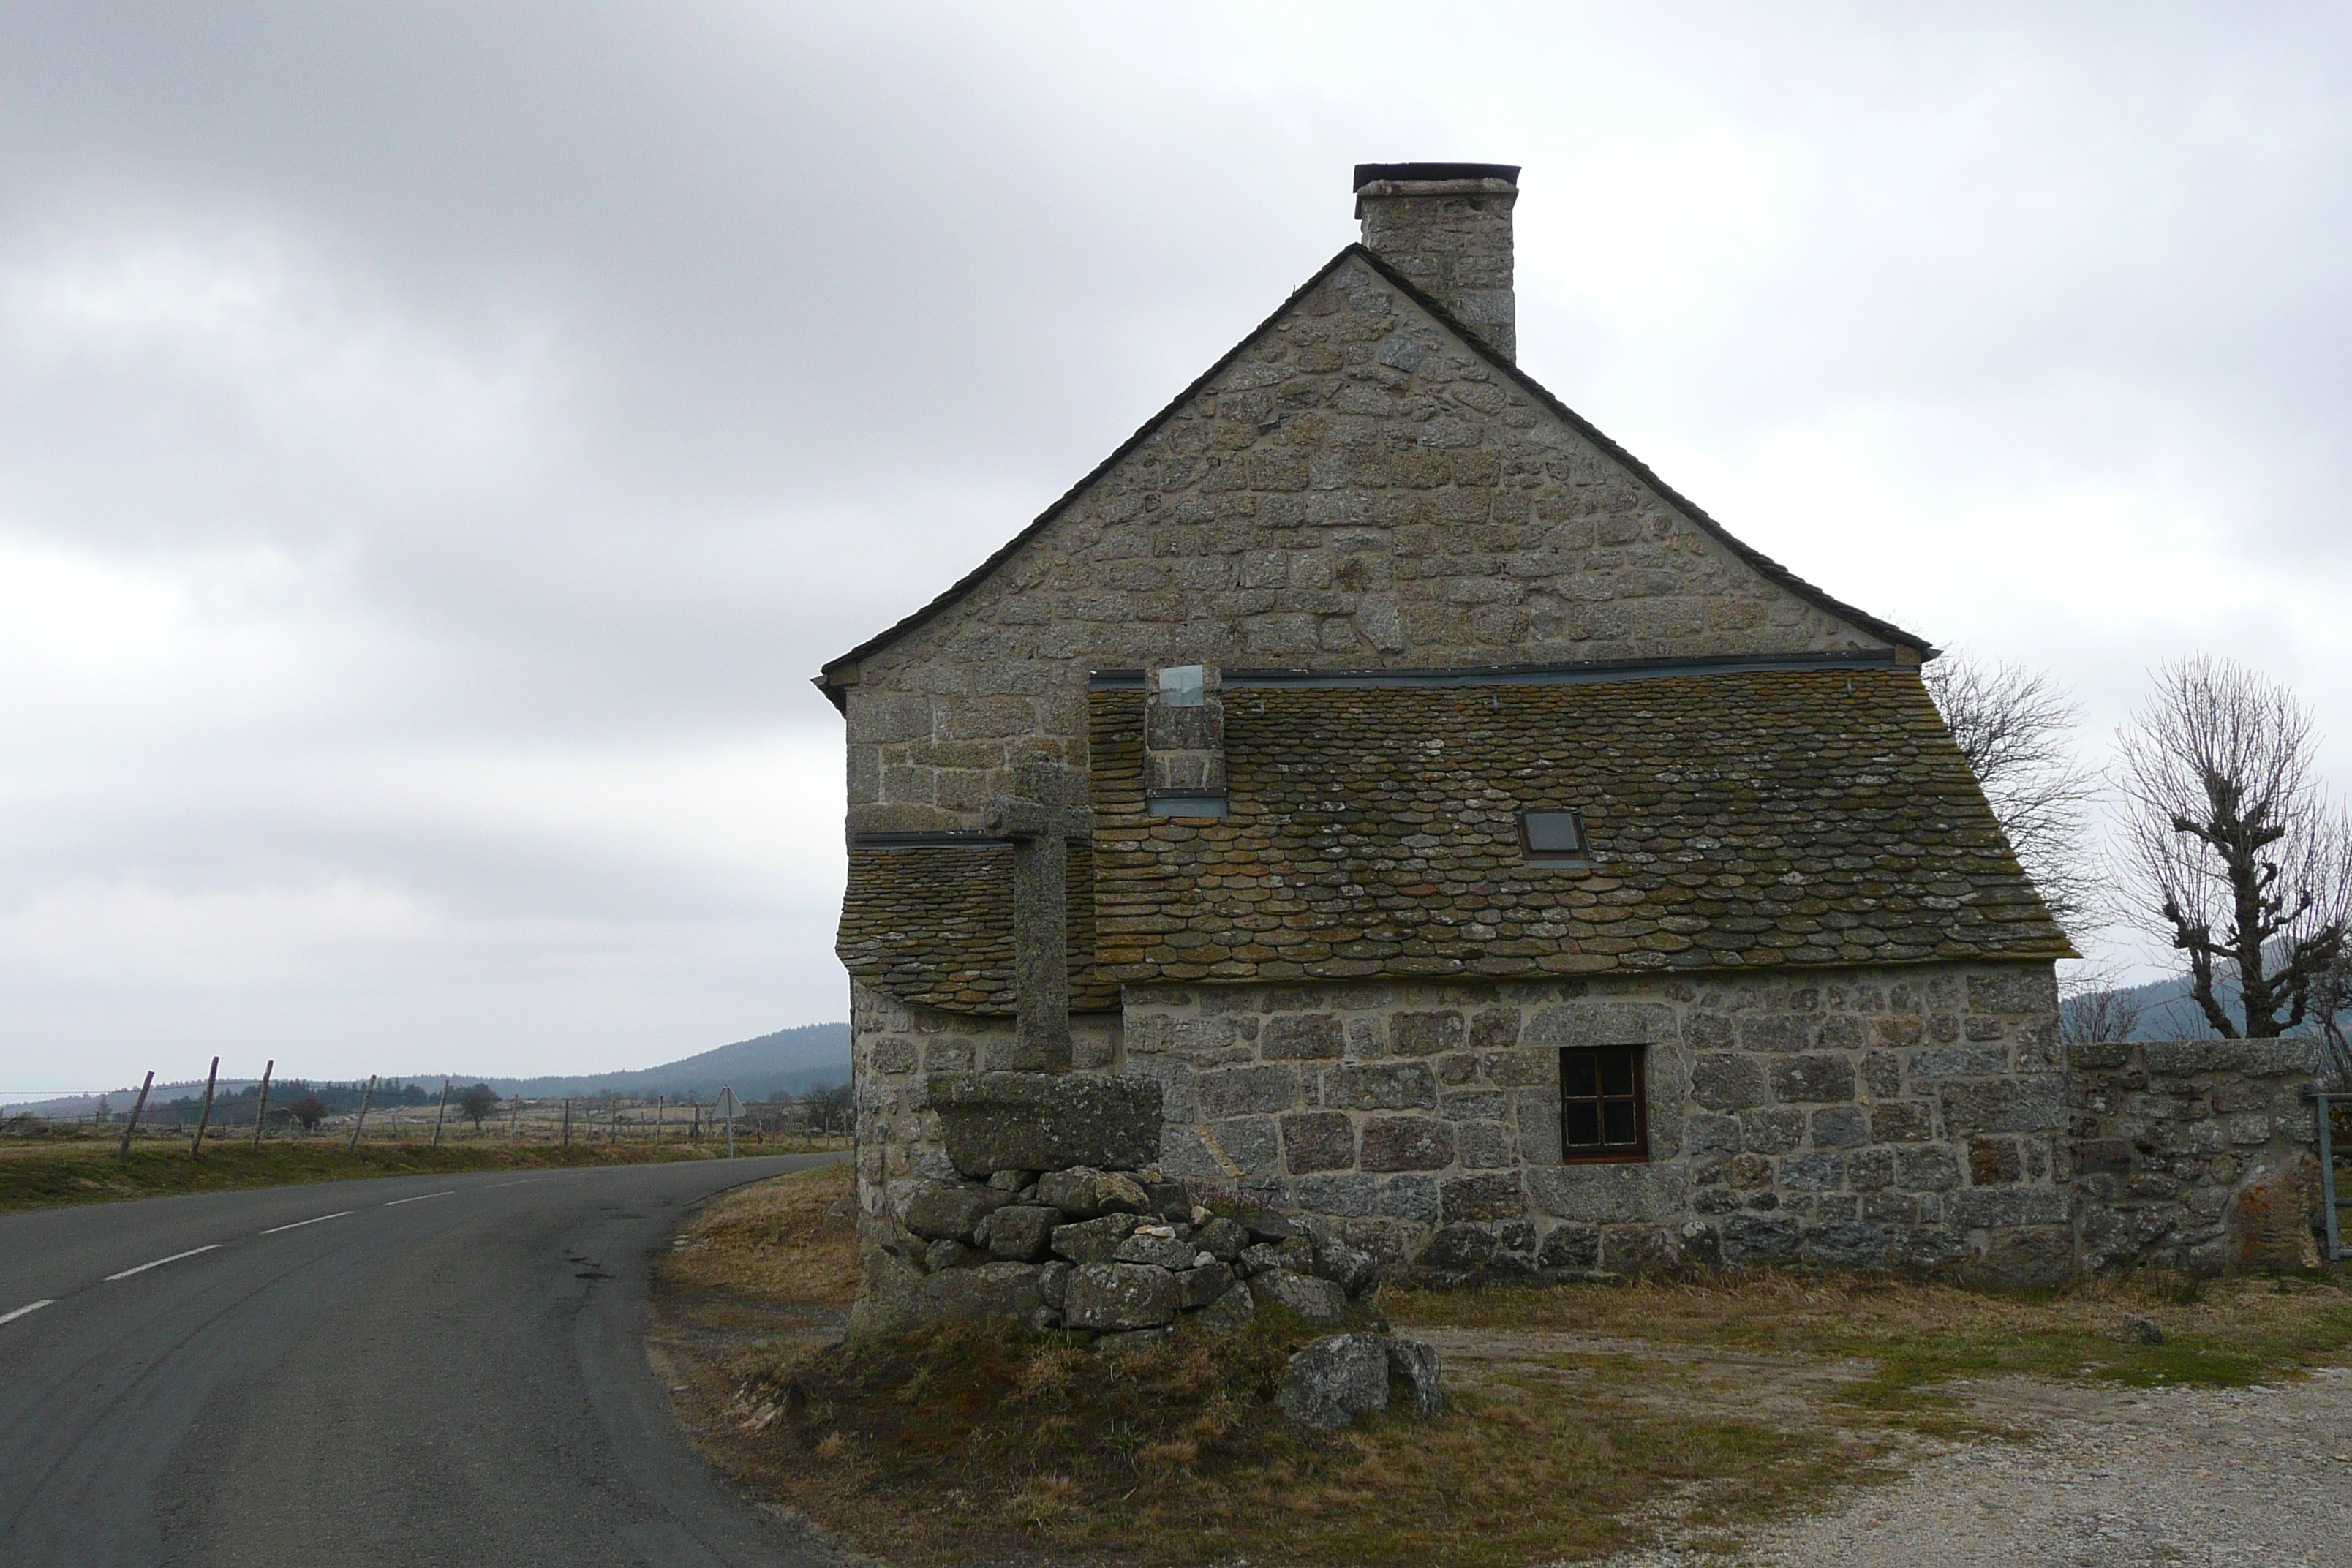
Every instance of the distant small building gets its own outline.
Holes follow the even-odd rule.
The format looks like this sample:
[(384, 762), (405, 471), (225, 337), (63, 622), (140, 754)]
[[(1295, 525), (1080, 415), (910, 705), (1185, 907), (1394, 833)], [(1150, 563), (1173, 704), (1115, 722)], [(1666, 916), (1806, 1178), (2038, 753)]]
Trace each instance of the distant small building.
[(2022, 1276), (2063, 1270), (2072, 1252), (2053, 961), (2072, 955), (1919, 681), (1927, 641), (1834, 598), (1742, 543), (1516, 364), (1511, 166), (1404, 163), (1355, 171), (1362, 243), (1349, 246), (1062, 499), (943, 595), (825, 667), (817, 681), (847, 721), (849, 876), (837, 950), (852, 975), (861, 1202), (877, 1215), (947, 1169), (926, 1084), (939, 1076), (1003, 1068), (1149, 1079), (1161, 1087), (1165, 1173), (1306, 1210), (1389, 1258), (1453, 1274), (1780, 1260), (1922, 1268), (1968, 1259)]

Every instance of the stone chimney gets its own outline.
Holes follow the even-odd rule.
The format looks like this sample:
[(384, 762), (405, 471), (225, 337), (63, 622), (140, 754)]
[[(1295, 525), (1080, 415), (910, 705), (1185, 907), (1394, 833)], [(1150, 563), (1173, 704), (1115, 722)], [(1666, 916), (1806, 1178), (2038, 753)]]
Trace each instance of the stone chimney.
[(1516, 360), (1512, 221), (1520, 166), (1478, 163), (1414, 163), (1356, 165), (1354, 185), (1363, 245), (1475, 331), (1506, 360)]

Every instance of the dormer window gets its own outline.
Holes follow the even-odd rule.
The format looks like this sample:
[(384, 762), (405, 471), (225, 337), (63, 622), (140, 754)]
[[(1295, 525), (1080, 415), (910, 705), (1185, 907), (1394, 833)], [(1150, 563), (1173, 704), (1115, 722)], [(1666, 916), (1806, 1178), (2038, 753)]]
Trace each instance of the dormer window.
[(1530, 863), (1582, 866), (1590, 863), (1587, 841), (1580, 813), (1573, 810), (1522, 810), (1518, 816), (1520, 842), (1525, 857)]

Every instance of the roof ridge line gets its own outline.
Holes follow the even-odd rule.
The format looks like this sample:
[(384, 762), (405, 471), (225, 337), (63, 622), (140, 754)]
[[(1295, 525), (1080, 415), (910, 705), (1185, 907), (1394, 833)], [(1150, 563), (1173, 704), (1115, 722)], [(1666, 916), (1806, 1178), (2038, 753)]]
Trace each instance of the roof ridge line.
[(922, 606), (824, 665), (812, 681), (844, 712), (846, 700), (827, 676), (899, 639), (960, 601), (1198, 395), (1298, 302), (1349, 260), (1360, 260), (1465, 343), (1480, 358), (1538, 399), (1544, 407), (1638, 478), (1759, 574), (1832, 614), (1930, 659), (1940, 652), (1926, 639), (1839, 600), (1731, 534), (1724, 525), (1660, 478), (1652, 468), (1580, 415), (1360, 241), (1343, 247), (1230, 348), (1001, 547)]

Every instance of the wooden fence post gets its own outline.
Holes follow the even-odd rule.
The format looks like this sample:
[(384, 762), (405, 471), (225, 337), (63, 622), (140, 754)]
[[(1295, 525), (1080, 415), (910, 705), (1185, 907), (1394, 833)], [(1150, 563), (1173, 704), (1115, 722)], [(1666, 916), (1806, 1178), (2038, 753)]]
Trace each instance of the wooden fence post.
[(730, 1087), (722, 1085), (721, 1092), (727, 1103), (727, 1154), (730, 1159), (735, 1157), (734, 1120), (737, 1104), (736, 1097)]
[(152, 1084), (153, 1073), (151, 1069), (146, 1074), (132, 1110), (128, 1118), (119, 1150), (119, 1161), (127, 1162), (133, 1135)]
[(440, 1147), (443, 1125), (451, 1081), (446, 1077), (436, 1114), (431, 1146), (436, 1149)]
[(268, 1101), (268, 1094), (271, 1078), (274, 1068), (274, 1058), (267, 1062), (257, 1110), (253, 1148), (257, 1152), (261, 1144)]
[(571, 1141), (572, 1099), (567, 1097), (563, 1102), (562, 1139), (562, 1147), (568, 1147)]
[(377, 1080), (376, 1075), (372, 1075), (363, 1092), (362, 1100), (346, 1151), (354, 1152), (364, 1125), (364, 1121)]
[(200, 1158), (213, 1101), (219, 1058), (216, 1055), (212, 1058), (200, 1112), (200, 1118), (192, 1146), (192, 1158)]

